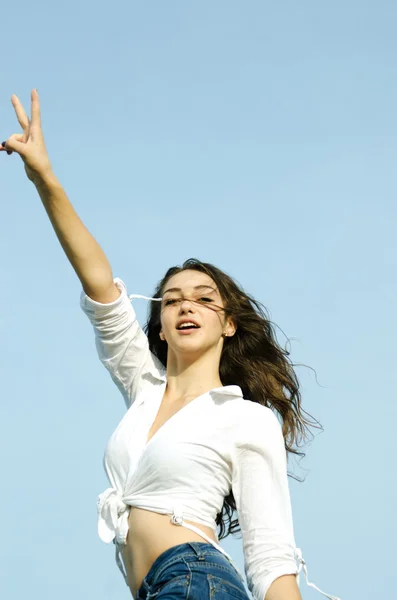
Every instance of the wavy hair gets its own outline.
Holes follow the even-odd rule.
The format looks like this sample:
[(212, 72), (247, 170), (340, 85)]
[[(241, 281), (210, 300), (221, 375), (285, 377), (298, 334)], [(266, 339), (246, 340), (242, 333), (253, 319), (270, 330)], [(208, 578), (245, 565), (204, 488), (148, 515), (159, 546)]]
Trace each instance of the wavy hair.
[[(286, 452), (303, 458), (305, 454), (296, 448), (311, 435), (309, 427), (321, 428), (317, 421), (302, 409), (298, 378), (293, 367), (298, 366), (289, 359), (289, 352), (280, 346), (276, 337), (274, 324), (270, 321), (267, 309), (242, 289), (234, 279), (213, 265), (191, 258), (184, 262), (182, 266), (171, 267), (157, 286), (152, 298), (161, 298), (166, 284), (171, 277), (185, 270), (194, 270), (207, 274), (216, 284), (224, 304), (224, 314), (232, 319), (236, 328), (235, 335), (225, 338), (219, 366), (220, 379), (223, 385), (238, 385), (247, 401), (256, 402), (275, 411), (281, 420)], [(150, 304), (149, 317), (144, 329), (148, 338), (150, 351), (166, 366), (168, 345), (159, 339), (161, 327), (161, 304), (153, 300)], [(216, 523), (220, 528), (219, 540), (241, 531), (238, 518), (231, 520), (236, 510), (236, 502), (232, 491), (225, 498), (221, 512), (217, 514)], [(287, 474), (295, 479), (302, 481), (292, 473)]]

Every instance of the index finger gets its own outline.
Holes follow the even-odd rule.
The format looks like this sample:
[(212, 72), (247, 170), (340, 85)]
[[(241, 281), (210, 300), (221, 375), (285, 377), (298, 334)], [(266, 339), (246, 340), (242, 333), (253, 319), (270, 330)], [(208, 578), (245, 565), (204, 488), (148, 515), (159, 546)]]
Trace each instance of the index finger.
[(27, 129), (29, 126), (29, 120), (26, 114), (22, 104), (17, 96), (14, 94), (11, 98), (12, 103), (19, 123), (23, 130)]
[(38, 89), (33, 89), (31, 95), (31, 124), (32, 128), (41, 127), (41, 120), (40, 107), (39, 96), (37, 90)]

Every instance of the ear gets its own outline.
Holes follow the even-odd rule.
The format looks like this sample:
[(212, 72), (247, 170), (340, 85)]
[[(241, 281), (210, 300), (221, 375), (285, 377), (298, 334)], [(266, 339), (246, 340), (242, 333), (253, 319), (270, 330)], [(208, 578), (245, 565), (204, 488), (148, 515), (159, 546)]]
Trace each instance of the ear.
[(162, 341), (165, 341), (165, 337), (162, 331), (160, 331), (159, 336)]
[(226, 319), (225, 328), (224, 326), (223, 336), (226, 337), (232, 337), (235, 333), (237, 329), (237, 328), (234, 323), (231, 319)]

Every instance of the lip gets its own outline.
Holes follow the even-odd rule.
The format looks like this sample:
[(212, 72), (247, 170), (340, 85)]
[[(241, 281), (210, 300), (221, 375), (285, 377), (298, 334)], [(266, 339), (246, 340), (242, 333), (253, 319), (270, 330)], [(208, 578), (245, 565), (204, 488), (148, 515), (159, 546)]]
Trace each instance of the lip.
[(183, 334), (192, 333), (192, 331), (196, 331), (195, 329), (191, 330), (180, 330), (178, 329), (182, 324), (187, 323), (192, 323), (198, 327), (199, 329), (200, 327), (200, 326), (195, 319), (187, 318), (183, 318), (185, 319), (182, 319), (177, 323), (176, 328), (177, 329), (179, 333), (185, 333)]
[(198, 331), (198, 329), (183, 329), (181, 330), (177, 330), (178, 334), (185, 335), (189, 335), (193, 333)]

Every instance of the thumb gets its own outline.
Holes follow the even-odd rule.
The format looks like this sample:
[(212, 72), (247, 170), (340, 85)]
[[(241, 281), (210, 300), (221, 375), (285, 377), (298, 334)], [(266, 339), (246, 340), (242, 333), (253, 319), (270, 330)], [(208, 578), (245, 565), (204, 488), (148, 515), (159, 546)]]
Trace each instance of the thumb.
[(26, 143), (23, 143), (24, 135), (22, 134), (12, 134), (5, 143), (3, 141), (3, 146), (7, 152), (14, 151), (21, 155), (24, 155), (26, 148)]

